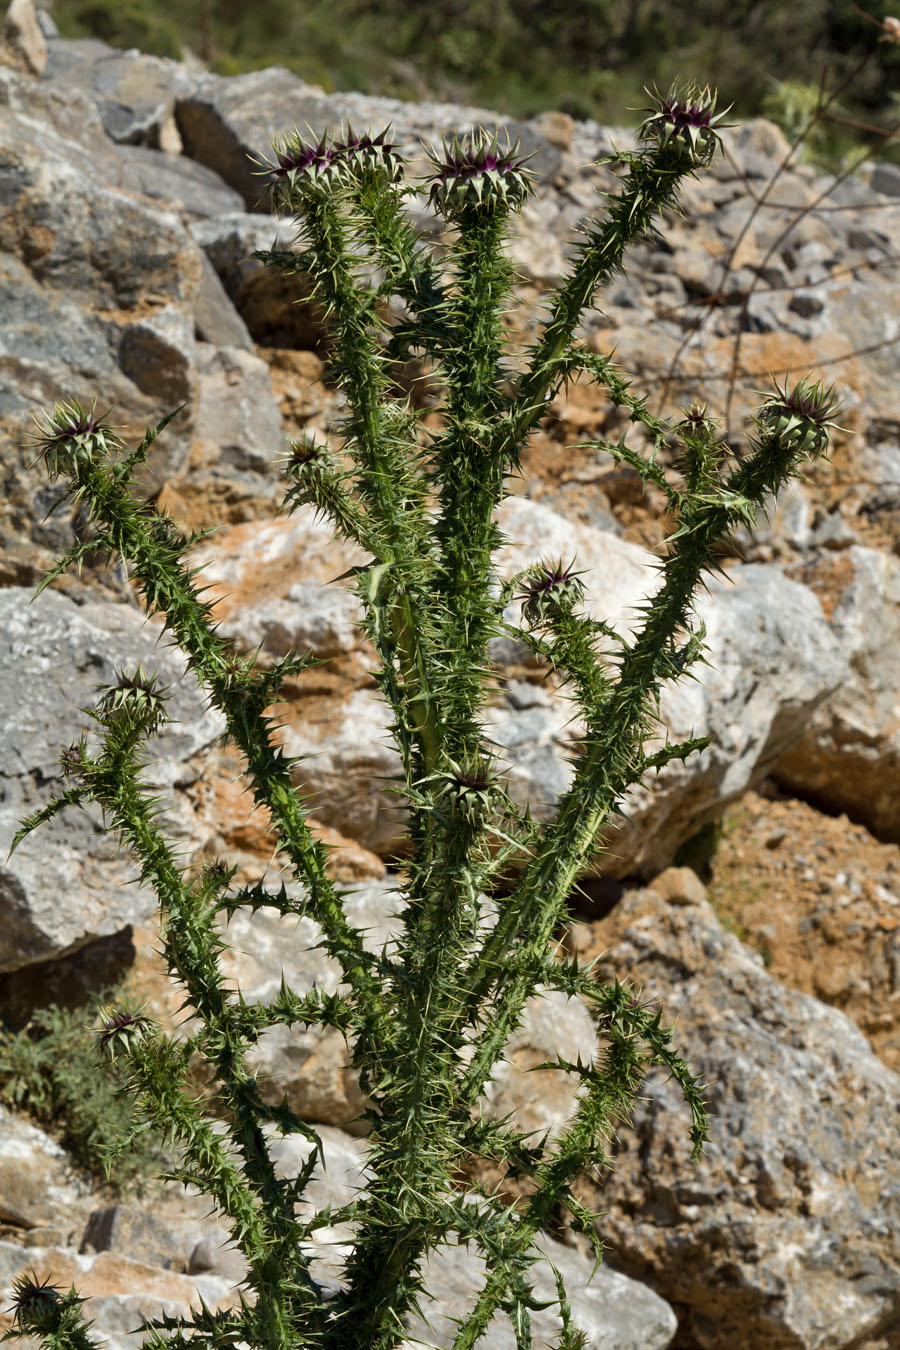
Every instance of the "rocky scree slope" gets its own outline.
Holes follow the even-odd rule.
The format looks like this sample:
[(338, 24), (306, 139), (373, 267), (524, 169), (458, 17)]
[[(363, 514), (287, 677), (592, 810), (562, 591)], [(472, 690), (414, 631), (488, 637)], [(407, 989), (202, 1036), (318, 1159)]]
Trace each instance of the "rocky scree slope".
[[(550, 1249), (580, 1290), (574, 1313), (594, 1346), (885, 1348), (899, 1343), (897, 1079), (844, 1014), (778, 984), (755, 953), (724, 931), (694, 872), (669, 866), (691, 838), (758, 788), (777, 785), (870, 827), (888, 849), (900, 839), (897, 700), (900, 417), (891, 357), (900, 282), (889, 240), (900, 198), (792, 166), (758, 204), (788, 148), (776, 128), (760, 121), (730, 132), (725, 156), (605, 296), (584, 333), (673, 409), (699, 391), (738, 430), (766, 371), (827, 369), (846, 401), (833, 460), (795, 489), (700, 602), (712, 649), (703, 680), (668, 693), (662, 714), (674, 734), (711, 732), (713, 746), (632, 799), (565, 940), (605, 948), (610, 969), (635, 979), (678, 1019), (682, 1046), (717, 1086), (714, 1144), (699, 1170), (684, 1164), (679, 1113), (660, 1083), (620, 1142), (617, 1171), (606, 1189), (611, 1264), (588, 1286), (590, 1262), (574, 1241)], [(331, 659), (292, 689), (284, 735), (291, 752), (314, 755), (299, 767), (339, 876), (356, 884), (355, 923), (389, 931), (392, 857), (401, 825), (373, 790), (394, 764), (350, 593), (325, 584), (354, 562), (308, 513), (275, 520), (278, 454), (289, 432), (328, 433), (341, 410), (324, 368), (321, 317), (302, 304), (302, 282), (269, 276), (246, 255), (290, 235), (267, 211), (247, 161), (288, 125), (391, 124), (403, 150), (423, 163), (422, 141), (497, 118), (487, 111), (320, 93), (279, 68), (227, 80), (182, 65), (44, 34), (18, 0), (1, 76), (0, 401), (3, 756), (0, 828), (8, 841), (19, 816), (47, 793), (59, 747), (77, 730), (75, 707), (126, 658), (157, 665), (176, 691), (177, 724), (164, 735), (153, 771), (166, 795), (165, 826), (188, 853), (230, 857), (248, 880), (273, 867), (265, 820), (249, 812), (219, 726), (137, 607), (126, 578), (89, 569), (28, 604), (33, 586), (84, 525), (39, 476), (21, 442), (34, 412), (66, 396), (108, 399), (128, 434), (184, 402), (149, 464), (144, 489), (185, 525), (221, 525), (202, 553), (226, 633), (269, 660), (298, 645)], [(0, 1160), (1, 1286), (30, 1264), (88, 1292), (98, 1329), (122, 1346), (143, 1312), (230, 1299), (240, 1264), (192, 1197), (169, 1192), (129, 1207), (90, 1193), (44, 1133), (7, 1117)], [(163, 1019), (176, 1013), (153, 953), (153, 904), (91, 818), (75, 816), (22, 848), (1, 871), (0, 1001), (18, 1021), (49, 991), (71, 1001), (123, 964)], [(617, 430), (617, 415), (594, 391), (575, 385), (529, 452), (502, 520), (509, 573), (542, 554), (578, 552), (592, 612), (626, 626), (655, 577), (648, 569), (667, 524), (654, 494), (579, 441)], [(525, 340), (542, 292), (563, 270), (566, 243), (610, 179), (594, 161), (631, 134), (551, 114), (511, 127), (545, 181), (513, 241)], [(490, 724), (509, 761), (514, 792), (541, 815), (565, 786), (576, 727), (545, 673), (511, 643), (497, 642)], [(338, 1037), (268, 1036), (259, 1066), (327, 1136), (328, 1187), (363, 1185), (364, 1142), (351, 1136), (360, 1099)], [(533, 1068), (555, 1053), (593, 1050), (583, 1008), (538, 999), (490, 1093), (490, 1109), (546, 1127), (572, 1109), (567, 1086)], [(304, 938), (256, 919), (234, 929), (233, 973), (248, 997), (262, 998), (283, 971), (298, 990), (337, 979)], [(435, 1343), (475, 1275), (459, 1252), (433, 1270)], [(888, 871), (867, 899), (888, 941), (900, 890)], [(891, 1024), (893, 964), (873, 967), (870, 992)], [(410, 370), (411, 388), (429, 416), (429, 386)], [(417, 223), (439, 245), (437, 224), (423, 211)]]

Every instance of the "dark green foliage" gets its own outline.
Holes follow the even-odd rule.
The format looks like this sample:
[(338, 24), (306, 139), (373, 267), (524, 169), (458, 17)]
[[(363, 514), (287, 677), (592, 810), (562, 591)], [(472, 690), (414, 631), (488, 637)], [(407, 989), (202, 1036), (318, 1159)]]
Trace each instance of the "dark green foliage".
[(110, 1159), (108, 1177), (103, 1158), (136, 1125), (132, 1098), (116, 1093), (116, 1076), (104, 1071), (97, 1049), (95, 1025), (101, 999), (88, 1008), (69, 1012), (54, 1005), (34, 1012), (27, 1026), (16, 1034), (0, 1027), (0, 1099), (49, 1129), (71, 1153), (79, 1165), (120, 1193), (143, 1184), (162, 1162), (161, 1141), (157, 1132), (150, 1130), (138, 1136), (132, 1149)]
[(790, 4), (762, 4), (755, 0), (706, 0), (687, 6), (671, 0), (419, 0), (259, 0), (251, 7), (242, 0), (54, 0), (54, 14), (65, 36), (93, 35), (115, 44), (173, 57), (186, 47), (225, 75), (280, 63), (328, 89), (351, 89), (418, 99), (438, 96), (528, 117), (548, 107), (617, 124), (629, 118), (642, 84), (666, 86), (688, 69), (701, 81), (727, 86), (740, 116), (759, 115), (776, 79), (814, 88), (827, 68), (830, 83), (840, 83), (866, 59), (842, 102), (842, 110), (856, 120), (894, 120), (891, 97), (896, 85), (898, 50), (878, 41), (877, 23), (895, 11), (891, 0), (872, 0), (859, 8), (843, 0), (795, 0)]
[[(622, 268), (626, 246), (650, 233), (686, 178), (710, 164), (718, 139), (713, 97), (696, 87), (657, 99), (641, 129), (637, 151), (615, 156), (620, 185), (573, 250), (568, 278), (549, 302), (532, 348), (511, 354), (503, 321), (514, 278), (503, 248), (511, 217), (532, 188), (516, 150), (479, 130), (434, 152), (430, 179), (410, 186), (386, 136), (280, 141), (268, 169), (277, 208), (298, 222), (296, 269), (307, 273), (332, 326), (331, 370), (347, 398), (340, 456), (308, 442), (293, 446), (286, 467), (288, 509), (308, 503), (371, 557), (353, 572), (403, 768), (394, 790), (409, 813), (394, 944), (377, 953), (350, 924), (267, 714), (283, 680), (310, 663), (298, 654), (263, 672), (220, 637), (187, 558), (194, 541), (131, 493), (132, 477), (161, 427), (128, 454), (103, 420), (67, 404), (40, 423), (35, 441), (52, 478), (64, 476), (94, 529), (90, 547), (128, 564), (150, 611), (158, 610), (244, 758), (253, 800), (264, 806), (296, 887), (236, 889), (224, 863), (184, 873), (141, 777), (148, 741), (165, 716), (165, 693), (143, 671), (121, 672), (92, 708), (93, 729), (65, 753), (65, 790), (22, 825), (17, 839), (71, 805), (97, 805), (160, 899), (162, 950), (200, 1029), (181, 1043), (133, 1008), (107, 1009), (98, 1036), (114, 1066), (122, 1065), (142, 1117), (183, 1153), (171, 1175), (212, 1197), (248, 1260), (248, 1301), (235, 1311), (155, 1324), (146, 1344), (160, 1350), (172, 1330), (178, 1346), (246, 1344), (256, 1350), (393, 1350), (423, 1293), (423, 1260), (441, 1244), (474, 1243), (489, 1271), (474, 1307), (461, 1318), (453, 1350), (475, 1346), (496, 1312), (509, 1317), (520, 1350), (531, 1346), (533, 1238), (564, 1208), (601, 1257), (600, 1218), (578, 1202), (573, 1183), (610, 1166), (610, 1138), (630, 1113), (648, 1068), (662, 1067), (683, 1090), (695, 1154), (708, 1130), (701, 1088), (675, 1049), (661, 1009), (644, 1006), (627, 983), (601, 984), (576, 959), (562, 963), (554, 943), (570, 895), (624, 794), (648, 773), (704, 747), (695, 739), (647, 753), (662, 685), (703, 659), (703, 631), (692, 628), (692, 601), (730, 528), (749, 522), (809, 456), (825, 453), (833, 407), (829, 392), (810, 382), (775, 388), (758, 412), (749, 454), (733, 463), (700, 407), (674, 426), (654, 417), (610, 359), (583, 348), (578, 324), (601, 286)], [(593, 443), (664, 490), (676, 524), (660, 566), (661, 582), (630, 639), (583, 612), (584, 587), (567, 560), (548, 560), (501, 585), (493, 561), (502, 541), (495, 517), (526, 443), (555, 395), (578, 374), (650, 433), (651, 453), (602, 440)], [(335, 1026), (345, 1034), (364, 1095), (370, 1143), (366, 1192), (339, 1215), (355, 1227), (342, 1290), (329, 1294), (311, 1277), (308, 1240), (338, 1215), (296, 1216), (320, 1146), (316, 1133), (287, 1107), (265, 1104), (246, 1061), (259, 1035), (272, 1025)], [(569, 686), (586, 728), (556, 819), (539, 826), (513, 802), (481, 717), (490, 678), (489, 641), (504, 632), (528, 644)], [(572, 1116), (555, 1137), (536, 1139), (482, 1114), (482, 1094), (533, 993), (543, 987), (585, 1000), (603, 1046), (593, 1063), (554, 1062), (581, 1089)], [(314, 919), (344, 978), (339, 994), (298, 996), (285, 986), (271, 1002), (248, 1006), (223, 979), (221, 918), (262, 907)], [(421, 354), (443, 388), (442, 422), (424, 434), (395, 366)], [(411, 231), (403, 206), (420, 192), (444, 215), (451, 242), (435, 255)], [(210, 1064), (230, 1136), (224, 1140), (184, 1083), (193, 1054)], [(267, 1143), (272, 1132), (304, 1134), (316, 1147), (296, 1180), (279, 1179)], [(467, 1195), (458, 1181), (487, 1164), (530, 1184), (518, 1209), (476, 1181)], [(580, 1339), (560, 1280), (561, 1350), (574, 1350)], [(523, 599), (523, 629), (503, 618), (514, 597)], [(656, 456), (673, 448), (681, 471), (665, 474)], [(290, 253), (258, 257), (289, 271)], [(53, 574), (79, 560), (80, 544)]]
[(160, 56), (178, 59), (182, 54), (182, 39), (175, 15), (163, 16), (158, 13), (160, 7), (143, 0), (65, 0), (59, 7), (60, 17), (67, 31), (73, 35), (95, 37), (112, 45), (126, 49), (134, 47)]

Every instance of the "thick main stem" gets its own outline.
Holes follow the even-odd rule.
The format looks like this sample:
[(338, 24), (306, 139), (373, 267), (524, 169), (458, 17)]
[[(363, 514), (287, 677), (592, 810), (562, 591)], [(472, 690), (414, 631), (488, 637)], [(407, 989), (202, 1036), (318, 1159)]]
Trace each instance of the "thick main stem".
[[(451, 796), (445, 799), (429, 835), (427, 854), (420, 850), (410, 865), (410, 902), (400, 951), (406, 974), (399, 992), (400, 1041), (409, 1052), (395, 1060), (396, 1085), (391, 1101), (384, 1103), (375, 1161), (384, 1195), (375, 1194), (365, 1208), (372, 1217), (362, 1223), (350, 1274), (349, 1305), (366, 1289), (369, 1302), (351, 1333), (360, 1350), (386, 1350), (398, 1340), (401, 1316), (409, 1308), (416, 1289), (415, 1270), (428, 1245), (427, 1210), (418, 1196), (405, 1201), (409, 1175), (428, 1176), (428, 1152), (435, 1151), (433, 1181), (437, 1190), (448, 1181), (439, 1151), (453, 1108), (455, 1046), (447, 1036), (457, 1018), (458, 993), (453, 978), (471, 931), (473, 853), (483, 830)], [(473, 210), (463, 215), (455, 252), (459, 281), (453, 304), (450, 347), (445, 357), (450, 394), (449, 425), (439, 450), (442, 513), (435, 530), (441, 545), (439, 610), (444, 610), (440, 640), (451, 661), (430, 698), (430, 707), (440, 719), (444, 749), (451, 762), (472, 762), (481, 755), (482, 735), (475, 716), (483, 695), (482, 669), (495, 620), (488, 597), (492, 554), (498, 538), (492, 515), (502, 493), (502, 464), (486, 445), (486, 429), (496, 410), (498, 362), (502, 339), (498, 312), (509, 283), (509, 270), (499, 251), (506, 213)], [(384, 1212), (409, 1211), (404, 1226), (386, 1228), (379, 1217)], [(403, 634), (405, 616), (401, 611), (399, 632)]]

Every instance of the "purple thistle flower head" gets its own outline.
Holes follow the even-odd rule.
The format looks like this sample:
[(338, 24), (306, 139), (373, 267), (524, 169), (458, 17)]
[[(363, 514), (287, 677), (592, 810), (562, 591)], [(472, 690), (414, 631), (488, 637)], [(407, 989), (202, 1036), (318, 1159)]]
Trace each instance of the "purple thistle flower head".
[(584, 588), (577, 573), (560, 562), (554, 563), (542, 561), (524, 573), (525, 587), (518, 597), (523, 601), (522, 617), (530, 627), (537, 627), (572, 609), (584, 599)]
[(274, 161), (259, 161), (276, 195), (276, 205), (287, 211), (296, 207), (310, 191), (334, 190), (357, 181), (366, 174), (376, 174), (394, 183), (402, 177), (403, 159), (388, 139), (389, 127), (376, 135), (355, 133), (349, 123), (341, 139), (330, 139), (326, 132), (319, 140), (305, 140), (296, 129), (288, 138), (273, 143)]
[(295, 126), (292, 133), (283, 139), (273, 142), (274, 160), (258, 160), (261, 169), (273, 191), (276, 208), (289, 212), (307, 192), (335, 185), (336, 177), (333, 167), (335, 155), (326, 133), (318, 140), (306, 141)]
[(100, 1028), (96, 1036), (96, 1046), (111, 1059), (115, 1059), (120, 1052), (126, 1053), (153, 1033), (155, 1025), (152, 1019), (139, 1009), (130, 1008), (126, 1005), (109, 1005), (100, 1011)]
[(386, 128), (376, 136), (370, 134), (356, 135), (348, 121), (346, 132), (342, 140), (334, 142), (333, 151), (335, 166), (346, 180), (357, 180), (364, 175), (373, 174), (386, 178), (390, 182), (396, 182), (402, 177), (404, 161), (392, 142), (387, 140), (390, 127)]
[(324, 140), (316, 145), (310, 145), (299, 140), (285, 146), (277, 155), (277, 167), (273, 168), (272, 175), (275, 180), (289, 178), (292, 174), (303, 173), (314, 174), (330, 164), (333, 157), (332, 151), (326, 147)]
[(833, 420), (840, 407), (833, 386), (826, 387), (809, 376), (802, 378), (790, 389), (787, 378), (781, 386), (773, 379), (774, 390), (762, 405), (757, 415), (757, 422), (761, 430), (776, 437), (784, 447), (802, 455), (821, 456), (827, 453), (830, 439), (830, 429), (837, 426)]
[(49, 475), (54, 480), (61, 476), (74, 476), (82, 469), (108, 455), (121, 444), (106, 418), (108, 414), (98, 415), (95, 401), (86, 408), (75, 398), (55, 406), (52, 412), (35, 419), (36, 431), (31, 438), (44, 461)]
[(524, 166), (530, 156), (518, 157), (518, 141), (511, 145), (507, 134), (505, 148), (500, 145), (497, 134), (478, 128), (460, 138), (456, 135), (443, 141), (441, 153), (430, 151), (429, 156), (434, 172), (430, 179), (430, 202), (444, 216), (450, 218), (464, 207), (518, 210), (531, 193), (534, 174)]
[(711, 162), (720, 143), (719, 124), (729, 109), (716, 113), (716, 94), (707, 87), (701, 88), (692, 84), (683, 89), (674, 83), (667, 96), (660, 95), (655, 89), (651, 96), (653, 104), (638, 132), (639, 140), (656, 144), (660, 150), (668, 149), (682, 159), (686, 157), (694, 164), (703, 165)]

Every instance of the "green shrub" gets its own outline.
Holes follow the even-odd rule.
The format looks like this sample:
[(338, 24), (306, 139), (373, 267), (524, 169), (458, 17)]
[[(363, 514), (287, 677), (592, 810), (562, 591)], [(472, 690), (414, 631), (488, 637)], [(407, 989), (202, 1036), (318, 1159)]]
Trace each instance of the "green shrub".
[[(625, 792), (648, 774), (703, 747), (702, 740), (644, 748), (658, 732), (658, 692), (702, 659), (703, 633), (692, 628), (692, 599), (730, 528), (748, 524), (807, 458), (827, 452), (832, 400), (810, 380), (775, 388), (758, 409), (748, 454), (734, 463), (705, 410), (695, 404), (675, 426), (654, 416), (612, 362), (579, 342), (579, 323), (601, 286), (621, 269), (627, 245), (650, 234), (686, 179), (713, 160), (719, 116), (706, 89), (656, 99), (632, 152), (613, 155), (620, 185), (573, 249), (567, 278), (547, 303), (533, 346), (512, 353), (504, 322), (514, 277), (503, 247), (511, 220), (532, 190), (532, 176), (514, 149), (481, 130), (434, 149), (428, 181), (413, 186), (385, 133), (307, 143), (296, 133), (278, 143), (268, 173), (279, 210), (298, 222), (297, 249), (256, 254), (272, 268), (306, 274), (332, 323), (332, 370), (346, 397), (341, 459), (325, 443), (294, 442), (286, 467), (288, 509), (310, 504), (371, 559), (353, 571), (403, 773), (393, 786), (409, 817), (394, 944), (373, 952), (350, 922), (266, 711), (312, 658), (292, 653), (265, 671), (221, 637), (189, 563), (194, 542), (129, 489), (163, 421), (128, 452), (103, 418), (71, 401), (40, 423), (37, 444), (51, 479), (65, 478), (96, 530), (56, 566), (48, 581), (95, 550), (126, 563), (150, 612), (159, 611), (244, 758), (253, 799), (268, 810), (276, 843), (297, 888), (239, 887), (224, 861), (185, 874), (141, 777), (148, 742), (167, 716), (165, 691), (138, 667), (100, 694), (91, 730), (62, 755), (67, 787), (21, 827), (18, 839), (68, 806), (98, 805), (160, 899), (163, 952), (200, 1029), (183, 1041), (168, 1036), (138, 1009), (105, 1014), (99, 1040), (113, 1062), (125, 1066), (138, 1109), (185, 1155), (173, 1174), (210, 1195), (247, 1258), (246, 1301), (231, 1311), (202, 1311), (176, 1325), (177, 1345), (392, 1350), (423, 1293), (424, 1258), (443, 1245), (472, 1243), (487, 1260), (485, 1284), (454, 1338), (454, 1350), (475, 1346), (496, 1312), (509, 1316), (519, 1348), (531, 1346), (533, 1239), (563, 1209), (601, 1255), (601, 1219), (578, 1202), (574, 1182), (609, 1165), (608, 1136), (631, 1109), (649, 1067), (662, 1066), (684, 1090), (695, 1152), (708, 1128), (701, 1091), (654, 1007), (645, 1007), (625, 983), (602, 984), (576, 959), (561, 961), (555, 941), (571, 890)], [(497, 512), (526, 444), (566, 382), (580, 375), (647, 433), (649, 453), (600, 439), (593, 443), (661, 490), (677, 523), (659, 567), (661, 583), (630, 638), (584, 612), (581, 579), (563, 560), (546, 559), (504, 583), (496, 574)], [(317, 1132), (287, 1107), (264, 1102), (246, 1056), (269, 1027), (332, 1026), (345, 1034), (364, 1098), (369, 1138), (366, 1191), (344, 1207), (300, 1219), (296, 1213), (321, 1148)], [(540, 825), (514, 803), (481, 716), (490, 681), (489, 640), (512, 635), (559, 674), (586, 726), (556, 818)], [(483, 1091), (538, 988), (584, 999), (602, 1045), (595, 1062), (551, 1064), (581, 1089), (571, 1118), (555, 1137), (535, 1138), (482, 1112)], [(316, 921), (322, 948), (344, 974), (340, 993), (280, 991), (269, 1003), (248, 1004), (228, 986), (220, 967), (220, 921), (237, 910), (265, 907)], [(49, 1350), (71, 1350), (89, 1343), (74, 1293), (55, 1302), (26, 1281), (17, 1294), (16, 1332), (40, 1332)], [(354, 1234), (339, 1292), (319, 1286), (310, 1269), (309, 1245), (318, 1230), (346, 1221)], [(400, 389), (411, 354), (427, 361), (443, 390), (442, 424), (426, 430)], [(449, 248), (432, 251), (414, 234), (404, 207), (410, 195), (425, 193), (450, 230)], [(195, 1052), (212, 1066), (229, 1129), (224, 1139), (186, 1080)], [(315, 1147), (297, 1179), (279, 1178), (268, 1146), (271, 1131), (304, 1135)], [(526, 1182), (527, 1198), (511, 1209), (497, 1191), (459, 1183), (485, 1165)], [(561, 1350), (580, 1344), (560, 1279)], [(174, 1323), (160, 1321), (146, 1343), (161, 1350)], [(676, 452), (677, 472), (663, 472), (662, 450)], [(522, 623), (505, 616), (518, 597)]]
[(125, 49), (133, 48), (162, 57), (182, 59), (182, 44), (177, 24), (174, 19), (160, 16), (155, 7), (137, 0), (71, 0), (65, 7), (64, 24), (68, 35), (95, 37), (113, 46)]
[[(54, 1005), (35, 1011), (26, 1027), (15, 1033), (0, 1026), (0, 1099), (48, 1129), (88, 1173), (106, 1181), (118, 1193), (138, 1189), (162, 1161), (161, 1140), (154, 1129), (140, 1136), (128, 1152), (118, 1152), (117, 1142), (130, 1134), (135, 1123), (132, 1099), (116, 1091), (115, 1074), (104, 1073), (96, 1042), (95, 1024), (102, 1001), (97, 999), (89, 1008), (72, 1011)], [(109, 1169), (103, 1164), (109, 1154)]]

